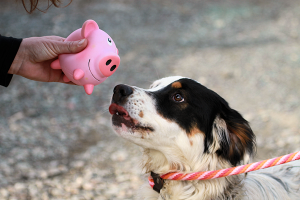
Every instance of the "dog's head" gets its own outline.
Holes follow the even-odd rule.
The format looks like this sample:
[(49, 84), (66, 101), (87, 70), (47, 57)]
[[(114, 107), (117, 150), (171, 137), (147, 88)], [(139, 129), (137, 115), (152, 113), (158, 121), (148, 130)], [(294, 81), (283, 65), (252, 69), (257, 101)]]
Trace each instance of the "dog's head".
[(188, 170), (188, 171), (213, 169), (228, 166), (235, 166), (239, 164), (247, 162), (253, 153), (255, 148), (255, 137), (247, 121), (236, 111), (230, 108), (227, 102), (217, 94), (195, 81), (191, 79), (180, 77), (168, 77), (155, 81), (147, 90), (132, 86), (122, 85), (118, 85), (114, 88), (114, 92), (109, 110), (112, 115), (112, 122), (114, 130), (122, 137), (131, 141), (144, 148), (149, 157), (145, 164), (149, 170), (156, 170), (151, 168), (165, 166), (161, 171), (178, 170)]

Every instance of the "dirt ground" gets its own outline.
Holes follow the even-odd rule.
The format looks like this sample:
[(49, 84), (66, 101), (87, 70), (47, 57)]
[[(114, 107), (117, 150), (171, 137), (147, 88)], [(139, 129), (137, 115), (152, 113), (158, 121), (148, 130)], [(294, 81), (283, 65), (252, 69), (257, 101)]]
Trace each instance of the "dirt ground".
[(218, 93), (228, 101), (231, 107), (239, 111), (249, 122), (257, 137), (257, 155), (255, 160), (265, 159), (300, 150), (300, 100), (300, 5), (298, 0), (173, 0), (81, 0), (73, 1), (68, 7), (62, 8), (51, 7), (47, 13), (35, 12), (29, 16), (19, 2), (5, 0), (0, 3), (0, 35), (24, 38), (36, 36), (55, 35), (66, 37), (74, 30), (82, 26), (83, 22), (88, 19), (94, 19), (114, 40), (120, 52), (121, 64), (117, 72), (102, 84), (96, 87), (91, 96), (86, 95), (82, 87), (53, 83), (34, 82), (15, 75), (8, 88), (0, 87), (0, 199), (15, 200), (45, 200), (78, 199), (115, 200), (134, 199), (135, 191), (147, 180), (140, 167), (140, 148), (117, 137), (111, 129), (108, 108), (113, 88), (117, 84), (122, 83), (147, 88), (156, 79), (172, 75), (179, 75), (192, 78)]

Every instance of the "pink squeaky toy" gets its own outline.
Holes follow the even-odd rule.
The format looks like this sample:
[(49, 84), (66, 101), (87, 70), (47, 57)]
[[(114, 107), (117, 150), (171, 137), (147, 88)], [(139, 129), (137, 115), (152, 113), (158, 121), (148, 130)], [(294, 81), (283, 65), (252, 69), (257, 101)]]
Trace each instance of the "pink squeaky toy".
[(92, 94), (94, 86), (99, 84), (106, 80), (110, 76), (116, 71), (120, 63), (120, 58), (118, 55), (118, 50), (114, 42), (108, 34), (103, 31), (99, 29), (98, 25), (95, 21), (91, 20), (86, 20), (81, 28), (75, 31), (68, 36), (65, 41), (75, 41), (86, 38), (88, 40), (88, 44), (86, 48), (82, 51), (78, 53), (74, 54), (63, 54), (59, 55), (57, 60), (56, 60), (51, 63), (51, 67), (54, 69), (62, 69), (65, 75), (63, 79), (67, 82), (71, 81), (78, 85), (84, 86), (85, 91), (88, 95)]

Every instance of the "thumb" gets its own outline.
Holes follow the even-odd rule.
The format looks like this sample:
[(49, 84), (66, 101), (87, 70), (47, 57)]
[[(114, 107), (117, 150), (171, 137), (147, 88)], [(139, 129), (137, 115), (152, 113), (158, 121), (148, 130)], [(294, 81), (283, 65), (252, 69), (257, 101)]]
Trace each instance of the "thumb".
[(57, 51), (59, 51), (55, 53), (60, 54), (73, 53), (77, 53), (81, 51), (86, 47), (88, 42), (87, 39), (83, 39), (76, 41), (72, 41), (60, 42), (58, 45)]

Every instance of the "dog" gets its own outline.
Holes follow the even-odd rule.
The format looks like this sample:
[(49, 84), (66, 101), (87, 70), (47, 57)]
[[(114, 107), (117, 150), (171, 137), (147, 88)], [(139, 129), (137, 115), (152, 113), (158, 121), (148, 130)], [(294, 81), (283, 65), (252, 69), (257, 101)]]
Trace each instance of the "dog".
[[(115, 86), (109, 110), (112, 116), (112, 125), (115, 132), (120, 136), (142, 147), (143, 151), (143, 159), (142, 164), (145, 172), (161, 175), (171, 172), (187, 173), (223, 169), (249, 163), (256, 151), (255, 136), (248, 123), (239, 112), (231, 108), (227, 102), (216, 93), (192, 79), (176, 76), (161, 79), (156, 81), (147, 89), (122, 84)], [(300, 186), (299, 165), (292, 164), (281, 167), (275, 167), (250, 173), (208, 180), (183, 181), (173, 180), (165, 180), (161, 190), (155, 191), (146, 183), (137, 194), (137, 200), (210, 200), (249, 199), (253, 200), (274, 199), (282, 200), (291, 199), (300, 199)]]

